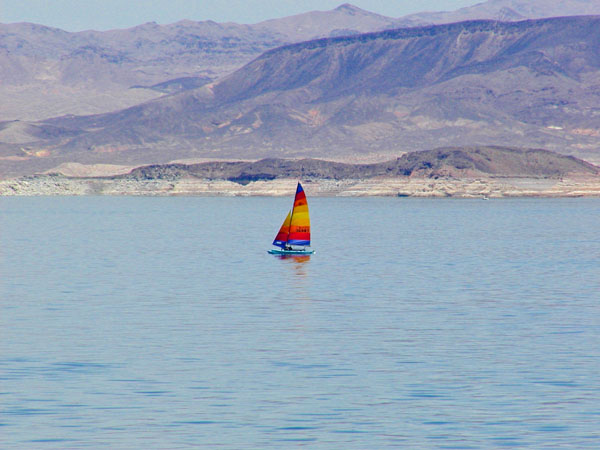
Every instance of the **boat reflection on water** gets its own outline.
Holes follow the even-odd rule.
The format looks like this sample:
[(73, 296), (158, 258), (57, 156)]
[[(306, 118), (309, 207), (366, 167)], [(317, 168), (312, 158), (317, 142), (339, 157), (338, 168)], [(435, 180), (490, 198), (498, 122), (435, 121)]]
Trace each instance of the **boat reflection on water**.
[(306, 268), (308, 267), (307, 263), (310, 261), (311, 255), (277, 255), (276, 257), (279, 259), (284, 260), (287, 264), (291, 264), (295, 272), (295, 275), (303, 278), (307, 275)]
[(311, 256), (312, 255), (276, 255), (277, 258), (280, 259), (298, 263), (302, 264), (310, 260)]

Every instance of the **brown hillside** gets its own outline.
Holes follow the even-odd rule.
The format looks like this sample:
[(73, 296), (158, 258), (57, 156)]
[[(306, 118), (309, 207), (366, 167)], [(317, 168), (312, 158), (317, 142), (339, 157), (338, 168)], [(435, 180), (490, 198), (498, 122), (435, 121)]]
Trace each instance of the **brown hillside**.
[(538, 149), (521, 149), (497, 147), (475, 147), (471, 148), (448, 148), (408, 153), (395, 160), (376, 164), (349, 164), (313, 159), (294, 160), (269, 158), (253, 162), (213, 162), (189, 165), (181, 164), (154, 165), (137, 168), (128, 174), (113, 178), (130, 178), (139, 180), (160, 179), (178, 179), (184, 177), (233, 181), (242, 184), (260, 180), (271, 180), (279, 178), (318, 179), (355, 179), (383, 177), (496, 177), (558, 178), (568, 176), (596, 176), (600, 174), (600, 168), (576, 158)]

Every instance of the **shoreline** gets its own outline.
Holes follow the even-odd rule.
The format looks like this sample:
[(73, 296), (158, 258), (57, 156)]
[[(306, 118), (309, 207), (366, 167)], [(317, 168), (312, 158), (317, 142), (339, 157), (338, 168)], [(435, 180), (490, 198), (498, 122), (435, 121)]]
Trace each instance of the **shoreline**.
[[(600, 177), (553, 178), (497, 177), (455, 178), (380, 177), (367, 179), (302, 179), (303, 184), (309, 196), (314, 197), (406, 197), (429, 198), (490, 198), (545, 197), (567, 198), (576, 197), (600, 197)], [(76, 178), (59, 175), (38, 175), (10, 180), (0, 180), (0, 196), (175, 196), (240, 197), (263, 196), (275, 197), (294, 195), (297, 178), (280, 178), (272, 180), (261, 180), (243, 184), (225, 180), (212, 180), (193, 178), (139, 180), (107, 178)]]

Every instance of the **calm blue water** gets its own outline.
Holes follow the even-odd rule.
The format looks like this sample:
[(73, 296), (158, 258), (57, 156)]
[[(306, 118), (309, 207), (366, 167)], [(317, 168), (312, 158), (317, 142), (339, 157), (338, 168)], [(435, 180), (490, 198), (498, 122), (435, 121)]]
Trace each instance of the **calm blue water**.
[(0, 447), (4, 449), (125, 448), (175, 449), (179, 448), (458, 449), (524, 448), (539, 449), (600, 449), (600, 199), (541, 200), (450, 200), (309, 198), (316, 254), (307, 260), (279, 259), (266, 253), (292, 199), (251, 198), (98, 198), (0, 198)]

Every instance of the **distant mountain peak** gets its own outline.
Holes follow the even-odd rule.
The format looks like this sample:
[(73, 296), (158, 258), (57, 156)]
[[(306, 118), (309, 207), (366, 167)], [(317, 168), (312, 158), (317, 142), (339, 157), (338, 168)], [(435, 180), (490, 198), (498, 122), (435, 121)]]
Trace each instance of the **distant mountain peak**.
[(365, 13), (366, 11), (353, 5), (349, 3), (345, 3), (335, 8), (335, 11), (345, 12), (353, 14), (358, 13)]
[(520, 14), (513, 9), (512, 9), (508, 7), (502, 7), (498, 12), (498, 18), (499, 20), (508, 21), (514, 21), (526, 19), (526, 17)]

